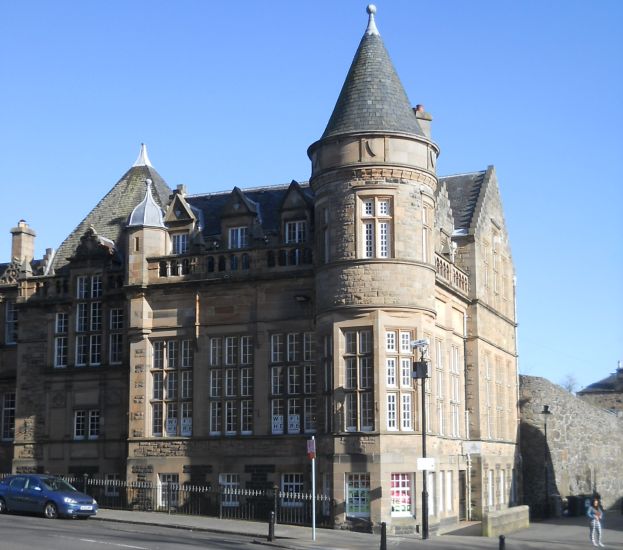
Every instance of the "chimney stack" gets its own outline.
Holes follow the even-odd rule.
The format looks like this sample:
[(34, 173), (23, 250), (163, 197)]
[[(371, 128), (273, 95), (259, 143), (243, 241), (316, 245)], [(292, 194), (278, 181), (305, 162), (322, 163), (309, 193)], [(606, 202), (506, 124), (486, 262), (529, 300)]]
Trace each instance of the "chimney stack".
[(418, 104), (413, 110), (415, 114), (419, 124), (425, 136), (429, 139), (431, 139), (431, 127), (432, 117), (429, 113), (425, 112), (424, 105)]
[(33, 229), (29, 227), (25, 220), (22, 219), (18, 222), (17, 226), (11, 229), (12, 239), (12, 244), (11, 261), (17, 260), (20, 264), (29, 263), (34, 257), (34, 249), (36, 232)]

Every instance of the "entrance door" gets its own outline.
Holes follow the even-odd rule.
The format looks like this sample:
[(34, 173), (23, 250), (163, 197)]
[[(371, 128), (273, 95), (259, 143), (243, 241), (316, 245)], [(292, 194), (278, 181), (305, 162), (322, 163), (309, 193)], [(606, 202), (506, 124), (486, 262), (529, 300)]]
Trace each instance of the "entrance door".
[(467, 492), (466, 477), (466, 470), (460, 470), (459, 473), (459, 520), (464, 522), (467, 518), (467, 500), (466, 496)]

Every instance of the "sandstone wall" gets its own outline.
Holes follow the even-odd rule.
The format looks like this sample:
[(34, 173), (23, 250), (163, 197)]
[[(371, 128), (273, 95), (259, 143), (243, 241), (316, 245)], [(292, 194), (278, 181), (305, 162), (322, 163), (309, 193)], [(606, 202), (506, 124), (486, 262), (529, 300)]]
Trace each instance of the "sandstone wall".
[[(601, 494), (605, 508), (615, 508), (620, 511), (623, 494), (623, 419), (589, 404), (543, 378), (521, 375), (520, 379), (521, 451), (523, 461), (524, 499), (536, 516), (544, 512), (545, 492), (545, 473), (544, 462), (548, 469), (549, 486), (547, 491), (551, 495), (559, 494), (563, 498), (572, 495), (590, 494), (594, 489)], [(547, 441), (545, 446), (543, 405), (549, 405), (550, 414), (547, 418)]]

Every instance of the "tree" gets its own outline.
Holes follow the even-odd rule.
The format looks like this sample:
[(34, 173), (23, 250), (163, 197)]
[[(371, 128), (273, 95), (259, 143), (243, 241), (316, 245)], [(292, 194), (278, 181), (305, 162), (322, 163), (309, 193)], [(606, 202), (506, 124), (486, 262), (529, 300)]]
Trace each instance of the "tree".
[(567, 374), (564, 378), (560, 384), (562, 388), (570, 393), (575, 394), (579, 386), (577, 379), (573, 374)]

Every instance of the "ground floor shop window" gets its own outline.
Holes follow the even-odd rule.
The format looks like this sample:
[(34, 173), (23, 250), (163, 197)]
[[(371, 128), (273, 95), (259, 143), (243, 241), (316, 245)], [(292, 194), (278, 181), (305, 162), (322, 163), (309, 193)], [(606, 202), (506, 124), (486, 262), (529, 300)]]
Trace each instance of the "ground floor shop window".
[(409, 517), (413, 515), (412, 496), (412, 485), (411, 481), (412, 477), (410, 473), (391, 473), (391, 515), (397, 517)]
[(352, 517), (370, 517), (370, 477), (368, 473), (354, 473), (346, 475), (346, 515)]
[(160, 473), (158, 479), (158, 501), (159, 507), (166, 508), (173, 508), (178, 506), (179, 492), (179, 475), (171, 473)]

